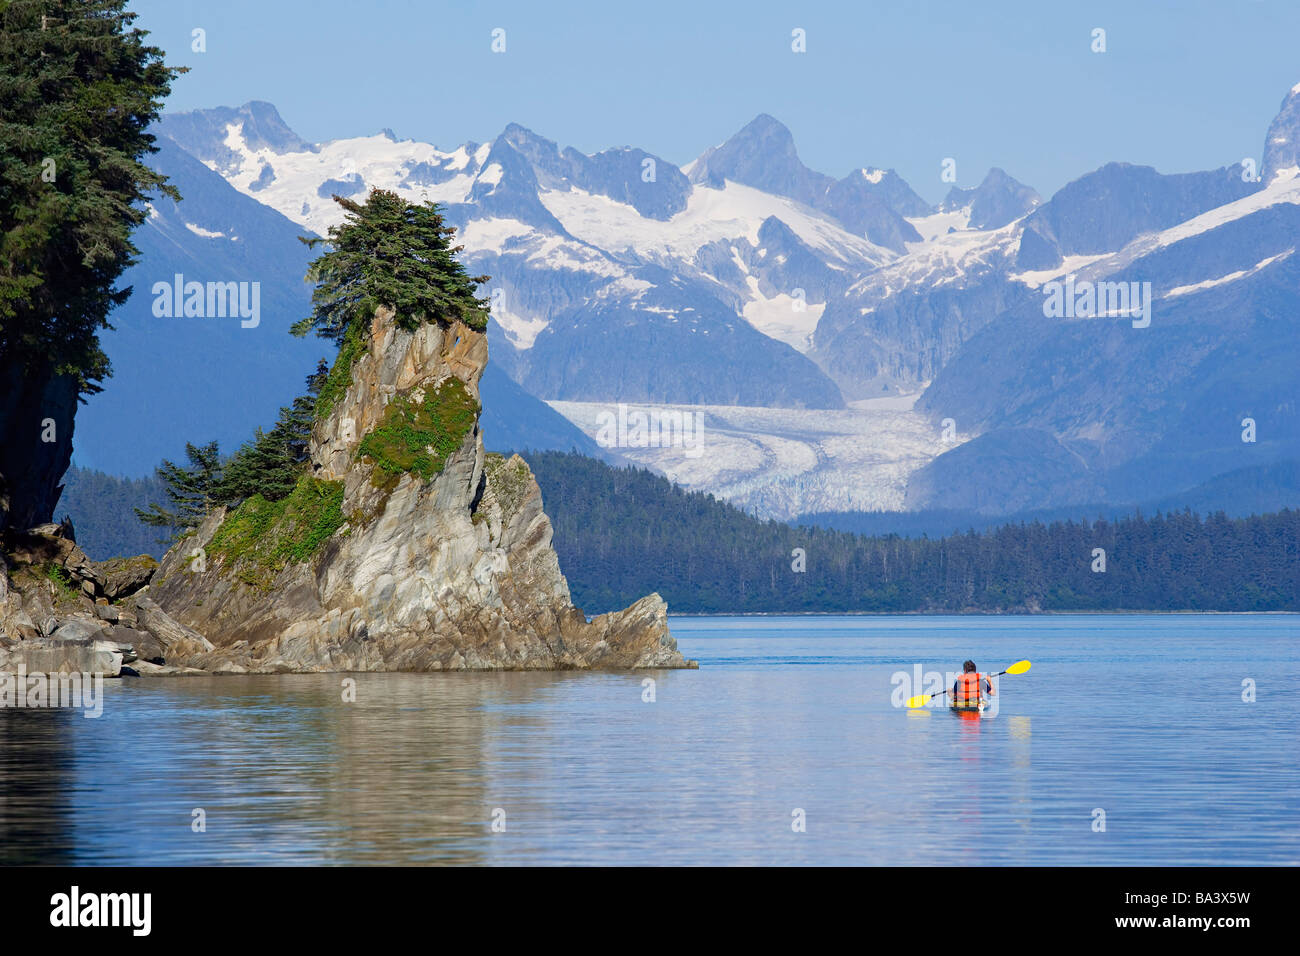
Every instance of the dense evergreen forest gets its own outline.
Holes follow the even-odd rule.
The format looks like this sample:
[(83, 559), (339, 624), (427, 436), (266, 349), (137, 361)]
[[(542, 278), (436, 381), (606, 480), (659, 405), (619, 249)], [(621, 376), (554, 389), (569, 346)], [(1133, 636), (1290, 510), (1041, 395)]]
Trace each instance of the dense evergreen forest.
[[(860, 535), (758, 520), (707, 494), (684, 491), (649, 471), (617, 468), (576, 453), (530, 452), (525, 454), (537, 477), (555, 532), (555, 546), (576, 603), (592, 614), (622, 606), (653, 590), (660, 592), (676, 612), (874, 612), (1044, 610), (1300, 610), (1300, 512), (1289, 510), (1253, 518), (1199, 517), (1188, 512), (1127, 517), (1116, 521), (1026, 523), (935, 539)], [(157, 479), (124, 480), (73, 468), (58, 512), (72, 515), (80, 542), (93, 558), (147, 552), (158, 554), (159, 529), (140, 524), (132, 509), (163, 499)], [(1105, 571), (1093, 571), (1098, 547), (1105, 551)], [(799, 572), (795, 549), (803, 549), (803, 570)]]
[(73, 464), (64, 475), (64, 489), (59, 501), (56, 518), (68, 514), (73, 520), (77, 542), (91, 559), (100, 560), (119, 555), (131, 556), (148, 553), (159, 559), (165, 550), (167, 535), (141, 522), (133, 510), (164, 502), (164, 486), (155, 476), (133, 479), (125, 479), (94, 470), (80, 468)]
[[(1260, 517), (1230, 519), (1218, 514), (1203, 519), (1189, 512), (1128, 517), (1117, 521), (1028, 523), (937, 539), (872, 536), (759, 521), (706, 494), (686, 492), (645, 470), (617, 469), (575, 453), (533, 452), (525, 455), (536, 475), (555, 530), (555, 546), (576, 603), (591, 613), (619, 607), (654, 589), (678, 612), (1194, 610), (1252, 611), (1300, 609), (1300, 512), (1288, 510)], [(1094, 571), (1094, 549), (1104, 549), (1105, 571)], [(803, 571), (799, 571), (795, 549), (803, 549)]]

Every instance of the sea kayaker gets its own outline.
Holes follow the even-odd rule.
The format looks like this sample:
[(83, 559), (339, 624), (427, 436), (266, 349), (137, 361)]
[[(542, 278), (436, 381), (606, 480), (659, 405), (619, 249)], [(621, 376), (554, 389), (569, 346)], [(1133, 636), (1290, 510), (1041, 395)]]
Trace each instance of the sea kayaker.
[(978, 672), (974, 661), (968, 660), (963, 663), (963, 672), (954, 682), (952, 693), (954, 704), (959, 707), (974, 707), (978, 705), (983, 695), (993, 696), (994, 692), (991, 682), (988, 677)]

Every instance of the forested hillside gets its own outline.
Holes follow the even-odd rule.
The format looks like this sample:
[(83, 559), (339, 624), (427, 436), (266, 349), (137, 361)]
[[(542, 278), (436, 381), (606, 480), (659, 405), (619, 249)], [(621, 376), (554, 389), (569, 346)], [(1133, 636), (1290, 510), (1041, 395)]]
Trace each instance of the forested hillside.
[[(1180, 512), (1107, 521), (1030, 522), (936, 539), (871, 536), (758, 520), (704, 493), (688, 493), (651, 471), (617, 468), (575, 453), (529, 452), (526, 456), (542, 489), (545, 507), (555, 529), (555, 545), (576, 604), (592, 614), (626, 605), (648, 591), (659, 591), (675, 612), (867, 612), (1044, 610), (1300, 610), (1300, 511), (1236, 519)], [(157, 479), (126, 480), (72, 468), (58, 513), (73, 517), (79, 542), (93, 558), (147, 552), (159, 555), (158, 530), (139, 523), (132, 510), (163, 498)], [(1105, 571), (1094, 571), (1095, 548), (1105, 551)]]
[(125, 479), (94, 470), (78, 468), (74, 463), (65, 474), (63, 491), (55, 515), (56, 519), (68, 514), (73, 520), (77, 542), (90, 558), (97, 560), (148, 553), (159, 559), (164, 552), (166, 535), (157, 528), (145, 525), (135, 515), (133, 508), (147, 509), (149, 505), (164, 501), (163, 485), (156, 477)]
[[(663, 478), (643, 470), (617, 469), (578, 455), (544, 451), (526, 456), (538, 479), (555, 531), (555, 545), (577, 604), (592, 612), (623, 605), (646, 590), (658, 590), (676, 612), (1195, 610), (1255, 611), (1300, 609), (1300, 511), (1239, 519), (1183, 513), (1130, 517), (1118, 521), (1030, 523), (937, 539), (858, 535), (757, 520), (708, 495), (684, 492)], [(1105, 550), (1105, 571), (1094, 571), (1095, 549)], [(803, 549), (805, 570), (797, 571), (796, 549)]]

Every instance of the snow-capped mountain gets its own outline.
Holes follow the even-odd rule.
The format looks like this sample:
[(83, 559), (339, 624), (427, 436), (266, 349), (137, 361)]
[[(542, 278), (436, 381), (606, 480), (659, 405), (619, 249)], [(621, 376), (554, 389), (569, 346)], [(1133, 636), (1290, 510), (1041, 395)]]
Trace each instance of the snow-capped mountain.
[[(965, 507), (996, 511), (1126, 495), (1172, 494), (1253, 463), (1224, 439), (1223, 417), (1249, 406), (1271, 422), (1249, 449), (1256, 460), (1300, 457), (1291, 380), (1266, 370), (1295, 357), (1293, 276), (1300, 161), (1300, 91), (1297, 86), (1268, 130), (1258, 177), (1239, 166), (1175, 175), (1117, 161), (1078, 178), (1046, 200), (999, 168), (931, 208), (894, 171), (866, 165), (838, 179), (805, 167), (785, 126), (765, 114), (682, 168), (644, 149), (622, 146), (587, 156), (513, 124), (490, 142), (444, 149), (391, 134), (307, 144), (265, 103), (166, 116), (160, 133), (235, 191), (319, 235), (342, 218), (332, 195), (360, 196), (374, 186), (443, 204), (473, 272), (491, 274), (493, 364), (594, 436), (596, 403), (793, 410), (791, 415), (717, 413), (718, 455), (705, 465), (675, 461), (671, 450), (636, 449), (632, 456), (771, 514), (869, 507)], [(1044, 300), (1057, 284), (1150, 282), (1150, 323), (1050, 316)], [(834, 411), (823, 430), (797, 409)], [(845, 441), (876, 447), (879, 456), (842, 451)], [(907, 411), (881, 410), (881, 399), (904, 401)], [(875, 423), (861, 428), (841, 418), (861, 413)]]
[[(121, 283), (134, 289), (130, 299), (109, 316), (114, 329), (100, 335), (114, 371), (99, 394), (90, 397), (75, 419), (74, 460), (81, 466), (132, 476), (149, 474), (162, 458), (183, 458), (185, 440), (200, 444), (217, 438), (226, 451), (251, 436), (254, 427), (273, 425), (278, 407), (290, 403), (319, 359), (333, 352), (326, 342), (293, 338), (287, 329), (309, 310), (310, 288), (301, 281), (311, 254), (297, 239), (302, 229), (274, 210), (232, 189), (221, 177), (168, 139), (160, 139), (152, 163), (167, 174), (184, 197), (181, 203), (156, 197), (144, 224), (132, 235), (140, 258), (124, 275)], [(243, 284), (250, 313), (256, 287), (257, 320), (242, 318), (227, 306), (221, 315), (188, 315), (174, 308), (174, 288), (179, 274), (181, 284), (213, 282)], [(168, 291), (159, 297), (153, 290), (161, 283)], [(200, 311), (208, 312), (205, 293)]]
[[(121, 284), (134, 288), (130, 300), (111, 314), (113, 328), (101, 336), (114, 370), (100, 394), (89, 397), (77, 417), (73, 456), (81, 466), (132, 476), (148, 474), (163, 458), (182, 459), (186, 440), (200, 444), (215, 439), (227, 453), (252, 436), (253, 428), (273, 425), (278, 409), (302, 391), (305, 378), (322, 358), (332, 358), (332, 346), (318, 339), (291, 337), (287, 329), (310, 310), (310, 287), (302, 280), (312, 253), (297, 240), (305, 230), (267, 206), (243, 194), (169, 138), (161, 137), (151, 163), (168, 175), (184, 197), (180, 203), (160, 197), (151, 204), (146, 222), (133, 234), (140, 260), (125, 273)], [(591, 455), (608, 455), (546, 404), (525, 392), (494, 364), (479, 384), (486, 405), (482, 420), (491, 449), (577, 449)], [(250, 294), (256, 282), (256, 321), (226, 309), (222, 315), (208, 313), (207, 283), (244, 285)], [(204, 286), (202, 314), (159, 308), (158, 283), (170, 290), (162, 297), (170, 307), (178, 274), (183, 286), (194, 281)], [(300, 143), (271, 123), (264, 130), (284, 145)]]
[[(1300, 295), (1300, 177), (1292, 174), (1168, 228), (1141, 234), (1113, 253), (1072, 257), (1051, 269), (1013, 273), (997, 320), (984, 325), (941, 370), (917, 406), (923, 411), (953, 417), (979, 437), (924, 467), (908, 485), (909, 505), (939, 500), (952, 507), (1047, 507), (1072, 501), (1135, 500), (1154, 493), (1191, 488), (1224, 473), (1300, 456), (1300, 321), (1296, 321)], [(1075, 289), (1128, 287), (1146, 297), (1142, 315), (1070, 316), (1044, 321), (1044, 303), (1069, 280)], [(1014, 463), (1028, 457), (1042, 466), (1027, 472)]]
[[(161, 129), (240, 191), (319, 234), (342, 218), (330, 195), (357, 195), (373, 187), (392, 189), (411, 199), (439, 201), (460, 234), (471, 270), (492, 275), (494, 359), (536, 394), (555, 399), (613, 399), (841, 408), (839, 390), (803, 355), (825, 299), (857, 275), (898, 256), (829, 216), (789, 198), (728, 180), (719, 187), (693, 184), (673, 163), (635, 148), (612, 149), (588, 157), (512, 124), (489, 145), (466, 144), (449, 151), (386, 134), (309, 146), (274, 120), (267, 104), (248, 104), (234, 115), (167, 117)], [(255, 135), (245, 138), (243, 114), (256, 119)]]
[(905, 243), (922, 238), (904, 217), (929, 215), (933, 210), (893, 171), (868, 167), (855, 170), (839, 181), (808, 168), (799, 160), (791, 132), (775, 118), (763, 113), (723, 144), (705, 151), (689, 168), (690, 182), (721, 190), (731, 181), (772, 195), (783, 196), (823, 213), (854, 233), (901, 254), (906, 251)]
[(1284, 100), (1279, 112), (1270, 125), (1266, 135), (1262, 169), (1262, 181), (1269, 185), (1279, 178), (1287, 178), (1300, 174), (1300, 84), (1296, 84)]

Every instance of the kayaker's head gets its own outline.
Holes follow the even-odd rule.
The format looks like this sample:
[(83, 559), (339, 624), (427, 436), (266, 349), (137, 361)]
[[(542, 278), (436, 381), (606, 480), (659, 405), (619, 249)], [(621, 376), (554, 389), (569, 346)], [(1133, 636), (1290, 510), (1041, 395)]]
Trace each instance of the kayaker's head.
[(976, 671), (976, 666), (974, 662), (970, 660), (965, 661), (963, 666), (964, 672), (968, 673)]

